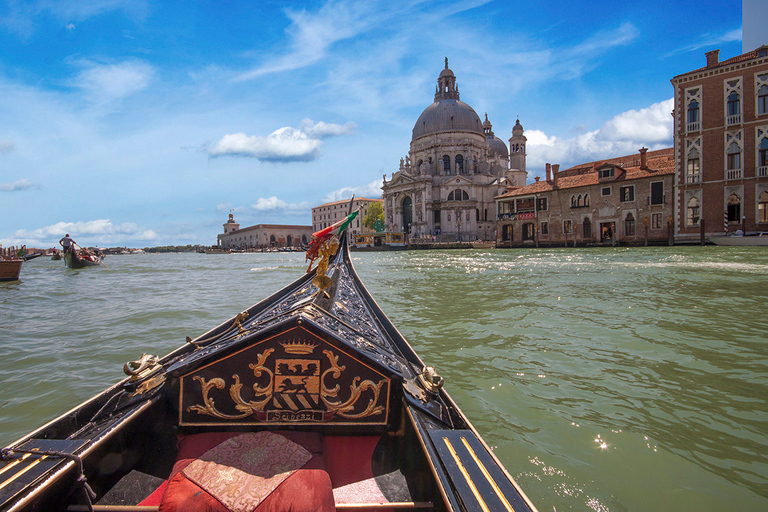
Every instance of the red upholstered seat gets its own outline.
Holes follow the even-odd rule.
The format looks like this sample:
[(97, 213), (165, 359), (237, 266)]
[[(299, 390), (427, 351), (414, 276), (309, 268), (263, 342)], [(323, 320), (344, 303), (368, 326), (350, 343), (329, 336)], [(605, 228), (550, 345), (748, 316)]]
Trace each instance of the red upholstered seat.
[[(160, 512), (222, 512), (335, 511), (331, 480), (325, 468), (322, 437), (315, 433), (291, 432), (279, 432), (250, 434), (251, 437), (239, 437), (241, 433), (219, 433), (191, 434), (180, 439), (177, 459), (160, 503)], [(211, 487), (199, 482), (205, 480), (205, 472), (215, 470), (221, 472), (215, 476), (220, 480), (228, 478), (230, 467), (210, 463), (212, 458), (221, 457), (220, 452), (227, 453), (229, 463), (241, 453), (244, 460), (238, 460), (230, 466), (256, 468), (273, 464), (286, 464), (285, 459), (296, 453), (301, 452), (297, 457), (299, 464), (308, 458), (306, 463), (283, 480), (254, 508), (228, 508), (234, 503), (242, 507), (244, 502), (234, 495), (249, 485), (241, 485), (242, 480), (225, 494), (211, 491)], [(245, 438), (251, 443), (265, 441), (264, 453), (269, 454), (270, 459), (263, 462), (253, 459), (253, 449), (237, 451), (238, 443)], [(246, 478), (258, 479), (257, 471), (245, 471)], [(294, 442), (301, 447), (289, 453)], [(187, 471), (191, 477), (184, 472), (187, 467), (196, 469)], [(285, 439), (273, 438), (272, 434), (278, 435)], [(244, 478), (241, 471), (238, 478)]]

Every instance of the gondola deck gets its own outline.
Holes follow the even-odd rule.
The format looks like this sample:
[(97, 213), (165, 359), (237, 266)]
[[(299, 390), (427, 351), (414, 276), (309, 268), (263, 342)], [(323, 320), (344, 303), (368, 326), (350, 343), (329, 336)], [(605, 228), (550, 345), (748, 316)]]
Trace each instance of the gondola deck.
[[(442, 379), (426, 366), (377, 305), (355, 273), (343, 236), (340, 251), (312, 272), (240, 314), (162, 358), (147, 356), (125, 367), (132, 376), (4, 449), (0, 475), (0, 510), (90, 510), (86, 484), (93, 489), (94, 510), (201, 510), (289, 510), (398, 509), (536, 511), (534, 507), (442, 387)], [(242, 488), (266, 489), (263, 496), (226, 487), (223, 477), (242, 478)], [(48, 455), (41, 457), (26, 451), (51, 449), (78, 455), (75, 459)], [(281, 469), (267, 475), (257, 475), (271, 465)], [(234, 450), (233, 446), (247, 446), (249, 450)], [(288, 473), (284, 481), (274, 475)], [(82, 462), (82, 477), (76, 467)]]

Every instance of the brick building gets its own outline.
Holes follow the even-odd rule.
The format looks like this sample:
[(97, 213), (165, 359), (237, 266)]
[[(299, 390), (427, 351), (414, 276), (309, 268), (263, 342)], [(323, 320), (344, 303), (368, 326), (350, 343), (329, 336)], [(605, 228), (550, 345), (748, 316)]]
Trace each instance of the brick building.
[[(318, 231), (325, 228), (346, 217), (349, 213), (349, 207), (350, 199), (337, 201), (323, 204), (312, 208), (312, 215), (313, 231)], [(367, 214), (369, 206), (373, 203), (378, 203), (383, 205), (383, 199), (371, 199), (362, 197), (353, 199), (352, 212), (360, 208), (360, 212), (349, 227), (351, 234), (359, 234), (365, 231), (372, 231), (363, 226), (363, 220)]]
[(675, 241), (680, 242), (697, 242), (707, 235), (742, 230), (747, 233), (768, 230), (768, 44), (757, 49), (724, 61), (719, 61), (719, 50), (707, 52), (705, 67), (676, 76), (671, 81), (674, 88), (674, 143), (676, 172), (675, 189)]
[(503, 194), (496, 197), (497, 219), (496, 247), (607, 244), (625, 244), (640, 245), (668, 243), (671, 233), (673, 179), (675, 170), (673, 148), (649, 152), (644, 148), (637, 154), (583, 164), (561, 171), (558, 165), (546, 166), (546, 178), (523, 187), (511, 187)]

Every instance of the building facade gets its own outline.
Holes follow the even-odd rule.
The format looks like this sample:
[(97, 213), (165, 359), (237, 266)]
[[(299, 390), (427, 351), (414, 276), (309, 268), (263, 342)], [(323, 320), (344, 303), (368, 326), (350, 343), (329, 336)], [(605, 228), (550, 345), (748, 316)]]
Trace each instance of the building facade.
[(546, 164), (546, 180), (537, 179), (534, 183), (521, 187), (511, 187), (503, 194), (497, 197), (497, 247), (611, 244), (642, 245), (668, 243), (672, 233), (673, 202), (672, 197), (675, 167), (673, 148), (649, 152), (643, 147), (638, 154), (583, 164), (561, 171), (558, 165)]
[(311, 240), (312, 226), (288, 225), (261, 224), (243, 228), (234, 220), (234, 216), (230, 212), (228, 220), (224, 225), (224, 233), (217, 235), (217, 246), (222, 249), (242, 249), (287, 248), (299, 248), (308, 244)]
[(676, 164), (675, 205), (675, 239), (680, 242), (696, 242), (708, 235), (741, 230), (745, 232), (768, 231), (768, 44), (723, 62), (719, 61), (719, 49), (708, 53), (705, 67), (674, 77), (671, 81), (674, 88), (674, 144)]
[(436, 236), (440, 239), (460, 240), (493, 239), (495, 230), (494, 197), (502, 193), (508, 185), (521, 186), (526, 184), (526, 141), (523, 128), (518, 119), (513, 129), (508, 148), (502, 140), (495, 136), (486, 114), (484, 123), (471, 106), (461, 101), (455, 76), (445, 60), (445, 67), (439, 75), (433, 103), (424, 110), (414, 125), (409, 151), (389, 180), (385, 174), (382, 189), (387, 230), (408, 233), (411, 238)]
[[(312, 213), (313, 231), (318, 231), (325, 228), (346, 217), (349, 213), (350, 200), (341, 200), (328, 203), (312, 208)], [(360, 197), (353, 200), (352, 211), (359, 210), (361, 211), (348, 228), (353, 235), (371, 231), (363, 225), (363, 220), (367, 214), (371, 204), (376, 203), (383, 204), (383, 199), (373, 199)]]

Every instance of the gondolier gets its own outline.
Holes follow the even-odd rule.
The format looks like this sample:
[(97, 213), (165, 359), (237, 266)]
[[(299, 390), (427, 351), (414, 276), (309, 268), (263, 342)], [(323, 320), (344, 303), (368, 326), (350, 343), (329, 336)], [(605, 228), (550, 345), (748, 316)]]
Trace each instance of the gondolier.
[(65, 252), (69, 250), (75, 243), (75, 242), (72, 238), (71, 239), (69, 234), (67, 233), (66, 235), (59, 240), (60, 246), (61, 244)]
[(122, 367), (129, 377), (0, 451), (0, 511), (159, 510), (166, 512), (211, 512), (284, 510), (334, 512), (341, 509), (536, 512), (535, 507), (443, 387), (443, 378), (423, 361), (375, 302), (353, 268), (344, 226), (315, 234), (317, 265), (289, 285), (163, 357), (146, 354)]

